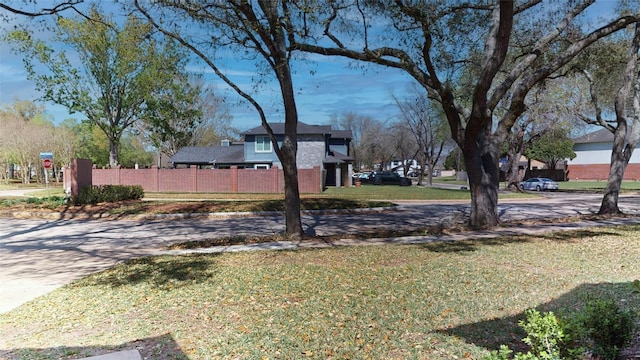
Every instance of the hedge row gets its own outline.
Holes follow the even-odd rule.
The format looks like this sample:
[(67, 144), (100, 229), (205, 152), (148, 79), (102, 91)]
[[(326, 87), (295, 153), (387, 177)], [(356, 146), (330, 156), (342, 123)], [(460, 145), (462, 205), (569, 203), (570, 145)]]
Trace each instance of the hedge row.
[(99, 186), (86, 186), (81, 188), (77, 196), (72, 199), (73, 205), (78, 205), (95, 204), (105, 202), (115, 202), (127, 200), (138, 200), (143, 198), (144, 192), (142, 186), (138, 185), (129, 186), (119, 185), (103, 185)]

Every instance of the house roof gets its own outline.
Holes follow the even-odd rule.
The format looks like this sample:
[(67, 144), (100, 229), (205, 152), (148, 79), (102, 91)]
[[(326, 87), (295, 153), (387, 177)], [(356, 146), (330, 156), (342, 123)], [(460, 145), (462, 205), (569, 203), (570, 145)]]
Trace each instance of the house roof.
[(327, 157), (322, 161), (325, 163), (329, 163), (338, 164), (347, 162), (351, 162), (355, 159), (354, 158), (335, 151), (331, 151)]
[(244, 148), (243, 144), (232, 144), (229, 146), (191, 147), (185, 147), (179, 150), (169, 161), (170, 163), (179, 164), (212, 164), (216, 163), (221, 164), (231, 164), (242, 163), (244, 160)]
[[(351, 130), (332, 130), (331, 125), (310, 125), (302, 122), (298, 122), (297, 127), (297, 134), (304, 134), (308, 135), (313, 134), (330, 134), (334, 137), (343, 138), (351, 138)], [(267, 135), (266, 128), (259, 126), (254, 128), (250, 129), (243, 133), (243, 135)], [(269, 123), (275, 135), (276, 134), (284, 134), (285, 132), (284, 123)]]
[(331, 130), (331, 134), (333, 138), (346, 138), (351, 139), (352, 137), (352, 131), (350, 130)]
[(596, 143), (600, 143), (613, 142), (614, 137), (612, 133), (608, 130), (604, 128), (584, 135), (574, 139), (574, 144)]

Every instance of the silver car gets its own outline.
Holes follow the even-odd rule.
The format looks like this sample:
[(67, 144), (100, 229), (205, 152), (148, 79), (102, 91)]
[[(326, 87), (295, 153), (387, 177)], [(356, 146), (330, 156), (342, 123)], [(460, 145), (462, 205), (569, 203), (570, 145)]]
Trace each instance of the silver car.
[(558, 183), (548, 178), (539, 178), (531, 178), (525, 181), (520, 183), (520, 188), (523, 190), (530, 190), (539, 191), (548, 190), (553, 191), (558, 190)]

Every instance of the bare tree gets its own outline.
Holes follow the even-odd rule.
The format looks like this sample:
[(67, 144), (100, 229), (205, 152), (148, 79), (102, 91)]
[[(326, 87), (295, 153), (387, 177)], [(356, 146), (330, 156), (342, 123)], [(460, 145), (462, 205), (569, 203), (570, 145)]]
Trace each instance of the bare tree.
[(392, 156), (391, 160), (399, 160), (405, 177), (409, 172), (410, 167), (418, 152), (416, 140), (412, 135), (411, 130), (405, 123), (399, 121), (395, 123), (390, 124), (387, 129), (388, 136), (386, 136), (387, 141), (389, 144), (390, 155)]
[(420, 170), (418, 174), (418, 185), (422, 185), (425, 172), (427, 175), (427, 182), (430, 187), (433, 182), (433, 171), (441, 156), (444, 148), (450, 138), (446, 121), (440, 109), (433, 106), (430, 99), (419, 93), (416, 88), (415, 96), (402, 101), (396, 97), (396, 102), (400, 111), (401, 121), (408, 127), (410, 135), (413, 139), (416, 145), (416, 156), (419, 164)]
[(331, 117), (331, 122), (338, 128), (351, 131), (352, 137), (350, 145), (351, 155), (354, 159), (354, 170), (360, 171), (365, 167), (371, 169), (374, 160), (371, 153), (364, 150), (371, 147), (371, 142), (376, 141), (375, 133), (378, 133), (383, 125), (380, 121), (376, 120), (369, 116), (359, 115), (353, 112), (348, 112), (339, 116), (334, 113)]
[(47, 138), (51, 132), (52, 124), (47, 122), (39, 122), (33, 119), (23, 119), (19, 114), (7, 112), (0, 115), (0, 153), (4, 159), (0, 161), (6, 164), (17, 164), (23, 183), (30, 183), (32, 176), (32, 171), (39, 169), (40, 162), (39, 157), (39, 153), (48, 150)]

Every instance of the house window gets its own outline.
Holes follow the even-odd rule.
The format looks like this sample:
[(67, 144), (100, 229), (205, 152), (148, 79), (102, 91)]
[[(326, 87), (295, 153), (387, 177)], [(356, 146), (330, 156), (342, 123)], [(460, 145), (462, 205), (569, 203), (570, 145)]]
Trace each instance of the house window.
[(254, 169), (268, 169), (271, 167), (267, 164), (255, 164), (254, 167)]
[(256, 136), (255, 141), (255, 151), (258, 152), (272, 152), (271, 146), (271, 142), (268, 136)]

